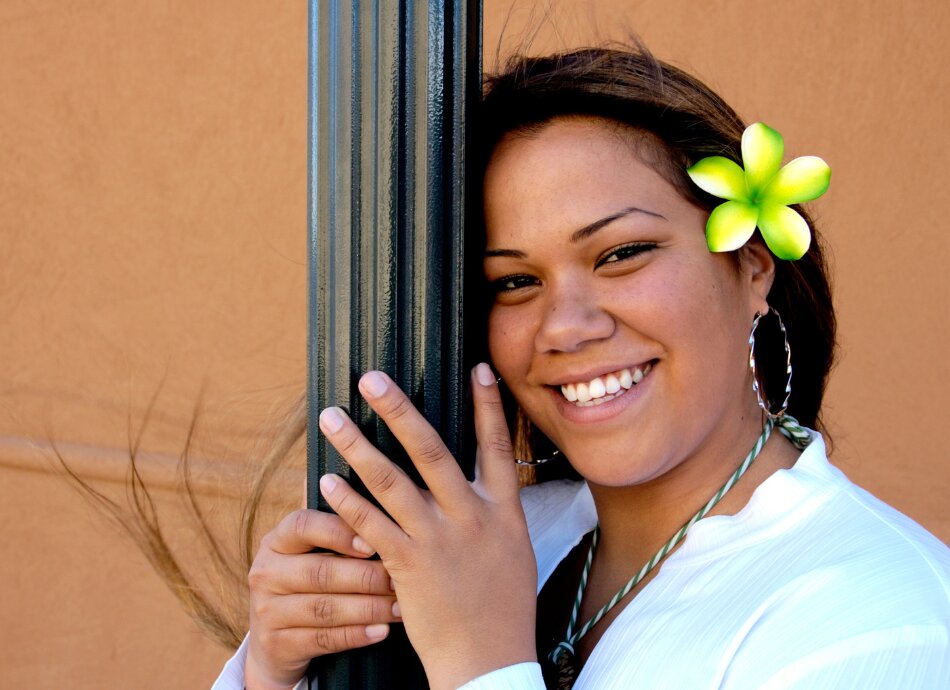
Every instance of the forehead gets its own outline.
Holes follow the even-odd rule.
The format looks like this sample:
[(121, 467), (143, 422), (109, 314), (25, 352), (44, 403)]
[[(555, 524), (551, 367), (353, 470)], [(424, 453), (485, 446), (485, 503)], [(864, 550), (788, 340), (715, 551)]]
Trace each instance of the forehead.
[(557, 118), (537, 128), (507, 135), (496, 148), (490, 160), (485, 177), (485, 217), (489, 234), (508, 228), (525, 228), (540, 222), (550, 230), (552, 226), (579, 227), (629, 206), (637, 206), (665, 215), (681, 205), (692, 206), (659, 171), (668, 161), (660, 145), (652, 135), (606, 119), (587, 117)]

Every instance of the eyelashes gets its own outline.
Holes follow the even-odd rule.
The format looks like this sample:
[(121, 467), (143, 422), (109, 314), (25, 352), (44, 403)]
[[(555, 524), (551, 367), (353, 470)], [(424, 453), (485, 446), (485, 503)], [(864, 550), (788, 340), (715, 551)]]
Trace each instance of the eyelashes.
[(514, 292), (521, 289), (537, 285), (539, 281), (535, 278), (531, 276), (523, 274), (515, 274), (502, 277), (492, 281), (489, 284), (492, 291), (495, 295), (506, 293)]
[(605, 265), (619, 263), (636, 257), (657, 247), (656, 243), (646, 242), (632, 242), (609, 250), (602, 255), (596, 262), (595, 267), (599, 267)]
[[(632, 261), (644, 254), (656, 248), (657, 244), (653, 242), (633, 242), (612, 248), (602, 254), (594, 263), (594, 270), (605, 266), (610, 267)], [(493, 280), (489, 281), (489, 286), (493, 295), (502, 295), (516, 293), (540, 284), (540, 280), (536, 277), (529, 274), (509, 274)]]

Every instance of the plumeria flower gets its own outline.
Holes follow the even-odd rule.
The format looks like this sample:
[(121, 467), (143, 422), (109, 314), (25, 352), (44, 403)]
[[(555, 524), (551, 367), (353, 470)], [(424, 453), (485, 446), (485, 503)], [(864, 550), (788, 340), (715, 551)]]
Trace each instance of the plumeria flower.
[(707, 244), (711, 252), (732, 251), (744, 245), (758, 226), (769, 249), (779, 258), (789, 260), (800, 259), (808, 249), (811, 239), (809, 228), (803, 217), (788, 206), (815, 199), (826, 191), (830, 182), (831, 170), (823, 159), (813, 156), (798, 157), (781, 168), (784, 147), (783, 136), (763, 123), (754, 123), (745, 129), (740, 142), (744, 169), (730, 159), (720, 156), (705, 157), (686, 170), (695, 184), (709, 193), (728, 200), (712, 210), (706, 225)]

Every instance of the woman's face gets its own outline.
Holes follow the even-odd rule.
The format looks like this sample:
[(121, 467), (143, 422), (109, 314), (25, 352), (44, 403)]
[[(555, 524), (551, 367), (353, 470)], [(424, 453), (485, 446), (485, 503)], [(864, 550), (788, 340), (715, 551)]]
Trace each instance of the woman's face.
[(749, 328), (756, 311), (765, 311), (774, 265), (762, 244), (751, 243), (736, 257), (708, 252), (704, 239), (706, 212), (687, 201), (655, 169), (641, 160), (655, 150), (637, 134), (596, 118), (555, 118), (539, 132), (506, 137), (494, 153), (484, 179), (487, 244), (485, 272), (496, 293), (489, 320), (489, 344), (494, 366), (526, 413), (588, 480), (608, 487), (648, 482), (696, 455), (722, 452), (736, 444), (744, 428), (760, 423), (747, 365)]

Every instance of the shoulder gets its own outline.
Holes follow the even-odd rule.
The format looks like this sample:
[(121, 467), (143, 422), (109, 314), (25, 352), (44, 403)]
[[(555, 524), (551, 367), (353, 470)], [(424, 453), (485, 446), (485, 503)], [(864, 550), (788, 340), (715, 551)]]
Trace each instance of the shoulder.
[(950, 603), (950, 549), (917, 523), (850, 481), (844, 473), (829, 463), (821, 436), (814, 432), (813, 440), (791, 470), (778, 472), (762, 486), (762, 496), (754, 496), (749, 508), (761, 517), (754, 534), (765, 542), (760, 545), (763, 549), (788, 547), (785, 555), (792, 555), (805, 567), (832, 568), (861, 579), (860, 587), (876, 588), (909, 577), (919, 584), (933, 590), (946, 605)]
[(827, 553), (823, 560), (852, 574), (855, 579), (860, 579), (858, 589), (867, 592), (894, 588), (906, 605), (915, 601), (944, 612), (950, 621), (950, 548), (910, 518), (853, 483), (837, 468), (829, 464), (823, 456), (810, 467), (814, 480), (829, 488), (829, 498), (806, 524), (812, 533), (804, 536)]
[(778, 522), (768, 525), (775, 530), (738, 558), (748, 570), (743, 575), (756, 606), (748, 612), (745, 631), (736, 637), (730, 673), (742, 682), (728, 687), (766, 686), (795, 687), (839, 687), (833, 683), (861, 683), (861, 687), (929, 688), (936, 678), (950, 678), (950, 549), (918, 524), (848, 480), (842, 472), (828, 463), (823, 451), (810, 453), (778, 484), (787, 492), (798, 492), (802, 500)]

